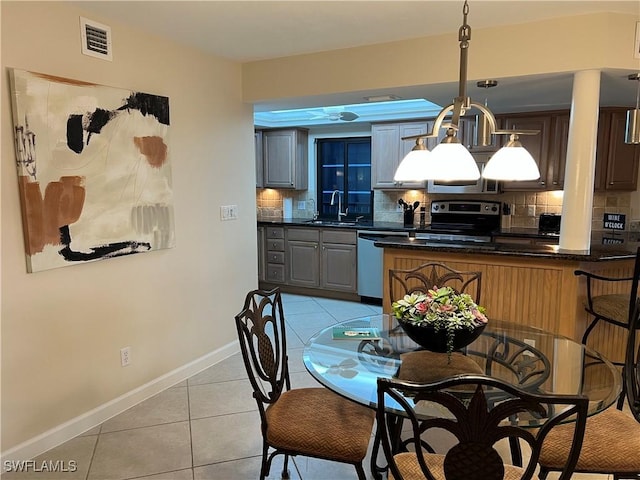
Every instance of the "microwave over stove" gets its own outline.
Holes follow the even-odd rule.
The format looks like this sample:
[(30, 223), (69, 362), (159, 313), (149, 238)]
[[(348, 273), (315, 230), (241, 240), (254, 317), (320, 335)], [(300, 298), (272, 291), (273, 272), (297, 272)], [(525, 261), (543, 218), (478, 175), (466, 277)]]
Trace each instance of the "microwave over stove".
[(428, 193), (448, 194), (474, 194), (485, 193), (494, 194), (499, 193), (499, 186), (498, 181), (486, 179), (482, 177), (483, 170), (492, 153), (481, 154), (477, 153), (473, 155), (482, 176), (477, 180), (473, 181), (465, 181), (461, 180), (447, 181), (429, 180), (427, 184), (427, 189)]

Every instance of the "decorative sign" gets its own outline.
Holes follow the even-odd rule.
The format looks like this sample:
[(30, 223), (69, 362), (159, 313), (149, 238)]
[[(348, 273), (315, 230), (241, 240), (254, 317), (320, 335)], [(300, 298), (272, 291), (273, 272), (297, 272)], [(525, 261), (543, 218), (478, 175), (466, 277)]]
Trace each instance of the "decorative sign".
[(622, 214), (604, 213), (604, 228), (614, 230), (625, 230), (626, 220), (626, 214)]
[(623, 238), (619, 238), (603, 237), (602, 240), (602, 245), (619, 245), (624, 244), (624, 242)]

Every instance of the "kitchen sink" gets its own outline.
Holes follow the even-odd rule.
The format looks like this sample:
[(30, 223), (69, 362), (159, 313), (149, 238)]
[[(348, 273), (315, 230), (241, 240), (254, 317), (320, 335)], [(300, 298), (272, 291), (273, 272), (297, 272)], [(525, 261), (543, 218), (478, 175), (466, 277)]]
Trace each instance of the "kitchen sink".
[(322, 226), (353, 226), (357, 225), (357, 222), (343, 221), (321, 220), (309, 220), (304, 223)]

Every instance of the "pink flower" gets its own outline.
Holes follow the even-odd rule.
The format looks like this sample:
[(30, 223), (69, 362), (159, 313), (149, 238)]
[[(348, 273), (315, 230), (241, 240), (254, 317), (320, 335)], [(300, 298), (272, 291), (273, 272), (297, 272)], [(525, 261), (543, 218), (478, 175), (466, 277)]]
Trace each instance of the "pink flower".
[(416, 311), (418, 314), (423, 315), (428, 311), (428, 306), (426, 302), (420, 302), (415, 305)]
[(472, 314), (473, 314), (475, 318), (483, 323), (487, 323), (488, 321), (487, 317), (481, 312), (477, 309), (473, 309), (475, 310), (472, 310)]
[(438, 310), (441, 312), (445, 312), (453, 310), (455, 308), (451, 305), (440, 305)]

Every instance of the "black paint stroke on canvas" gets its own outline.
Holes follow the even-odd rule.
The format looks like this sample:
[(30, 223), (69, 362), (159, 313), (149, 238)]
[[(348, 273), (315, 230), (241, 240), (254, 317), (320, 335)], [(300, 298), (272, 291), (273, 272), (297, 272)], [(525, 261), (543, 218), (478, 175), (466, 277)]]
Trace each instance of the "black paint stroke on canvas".
[(70, 245), (71, 241), (71, 237), (68, 224), (59, 228), (60, 232), (61, 243), (66, 246), (58, 252), (62, 255), (65, 260), (73, 262), (94, 260), (118, 257), (119, 256), (129, 255), (151, 250), (151, 244), (146, 242), (128, 241), (116, 242), (96, 247), (91, 247), (91, 253), (78, 252), (71, 249)]
[(85, 144), (84, 137), (84, 132), (88, 133), (85, 145), (89, 144), (92, 134), (97, 134), (101, 133), (102, 128), (123, 111), (136, 110), (140, 111), (143, 116), (152, 115), (162, 124), (169, 125), (169, 101), (168, 97), (148, 94), (138, 92), (134, 92), (126, 99), (126, 103), (115, 110), (107, 110), (98, 108), (93, 112), (89, 112), (86, 114), (72, 114), (68, 116), (67, 123), (67, 145), (69, 149), (78, 154), (82, 153)]

